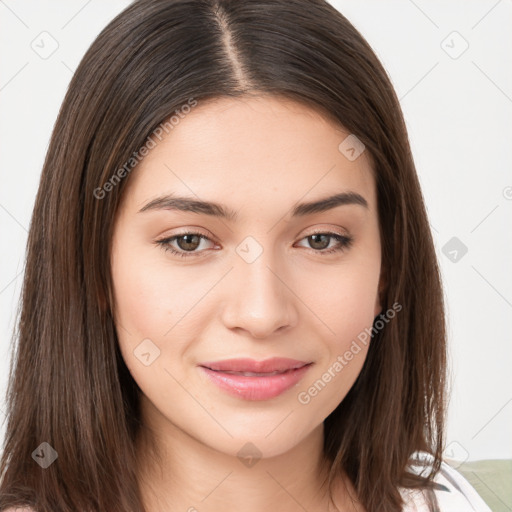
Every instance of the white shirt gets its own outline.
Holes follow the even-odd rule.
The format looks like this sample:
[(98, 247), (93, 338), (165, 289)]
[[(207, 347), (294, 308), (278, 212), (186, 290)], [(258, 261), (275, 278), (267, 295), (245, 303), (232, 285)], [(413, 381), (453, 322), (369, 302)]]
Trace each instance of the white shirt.
[[(406, 502), (402, 512), (493, 512), (471, 485), (460, 473), (443, 461), (440, 470), (434, 479), (434, 481), (444, 487), (438, 489), (434, 489), (433, 493), (438, 504), (429, 509), (427, 493), (425, 490), (400, 488), (400, 492)], [(433, 459), (432, 455), (424, 452), (416, 452), (413, 456), (418, 462), (410, 465), (410, 468), (414, 473), (419, 474), (423, 471), (428, 472), (428, 467)]]

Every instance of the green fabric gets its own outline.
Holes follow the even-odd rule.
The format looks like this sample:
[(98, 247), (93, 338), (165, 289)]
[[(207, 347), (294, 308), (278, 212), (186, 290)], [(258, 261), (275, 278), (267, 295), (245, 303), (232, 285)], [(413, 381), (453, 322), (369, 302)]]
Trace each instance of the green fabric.
[(512, 460), (507, 459), (505, 460), (487, 460), (471, 461), (465, 462), (459, 466), (453, 466), (475, 489), (487, 504), (491, 508), (492, 512), (512, 512)]

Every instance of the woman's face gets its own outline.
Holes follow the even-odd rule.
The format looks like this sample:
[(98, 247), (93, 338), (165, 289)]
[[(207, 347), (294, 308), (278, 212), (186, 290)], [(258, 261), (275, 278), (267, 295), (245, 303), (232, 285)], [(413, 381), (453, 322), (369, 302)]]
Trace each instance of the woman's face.
[[(112, 266), (117, 332), (124, 361), (143, 393), (144, 419), (161, 435), (177, 429), (215, 450), (234, 455), (250, 441), (264, 457), (286, 452), (314, 431), (345, 397), (362, 368), (369, 346), (358, 341), (381, 309), (378, 290), (381, 267), (381, 255), (375, 185), (366, 153), (351, 150), (353, 139), (338, 126), (302, 104), (272, 97), (237, 100), (225, 98), (196, 105), (147, 155), (129, 177), (115, 226), (112, 250)], [(307, 207), (332, 196), (351, 193), (364, 199), (327, 202)], [(256, 363), (273, 358), (293, 359), (264, 366)], [(236, 364), (227, 360), (243, 358), (254, 361)]]

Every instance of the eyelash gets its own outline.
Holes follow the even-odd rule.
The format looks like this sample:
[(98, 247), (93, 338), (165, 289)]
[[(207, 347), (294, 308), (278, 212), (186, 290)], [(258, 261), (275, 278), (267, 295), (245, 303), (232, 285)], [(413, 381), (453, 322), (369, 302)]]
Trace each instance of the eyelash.
[[(322, 256), (344, 251), (350, 248), (354, 240), (352, 236), (341, 235), (337, 233), (321, 231), (316, 231), (301, 239), (302, 240), (314, 235), (326, 235), (331, 238), (333, 238), (339, 242), (339, 244), (333, 248), (321, 250), (309, 249), (313, 252)], [(203, 234), (198, 232), (188, 232), (184, 233), (156, 241), (156, 244), (162, 247), (167, 252), (168, 250), (171, 254), (179, 256), (183, 258), (194, 257), (198, 252), (185, 252), (174, 249), (170, 244), (170, 242), (182, 237), (189, 235), (194, 235), (198, 236), (202, 239), (209, 240), (209, 238)]]

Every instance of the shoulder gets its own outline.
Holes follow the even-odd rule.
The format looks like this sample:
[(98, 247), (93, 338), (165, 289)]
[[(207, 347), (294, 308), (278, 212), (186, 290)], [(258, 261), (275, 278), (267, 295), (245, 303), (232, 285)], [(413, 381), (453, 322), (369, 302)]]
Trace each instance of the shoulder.
[[(472, 512), (492, 512), (489, 507), (470, 484), (462, 475), (449, 465), (443, 461), (440, 469), (433, 480), (439, 485), (431, 494), (437, 503), (437, 507), (432, 509), (441, 512), (459, 512), (463, 511)], [(428, 505), (429, 500), (428, 491), (416, 489), (408, 489), (402, 488), (400, 491), (406, 503), (402, 512), (428, 512), (430, 509)], [(432, 455), (424, 452), (416, 452), (413, 456), (409, 469), (418, 475), (428, 470), (433, 459)]]

